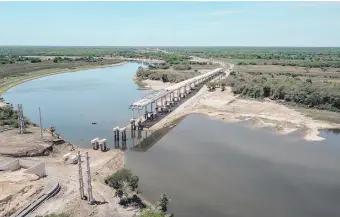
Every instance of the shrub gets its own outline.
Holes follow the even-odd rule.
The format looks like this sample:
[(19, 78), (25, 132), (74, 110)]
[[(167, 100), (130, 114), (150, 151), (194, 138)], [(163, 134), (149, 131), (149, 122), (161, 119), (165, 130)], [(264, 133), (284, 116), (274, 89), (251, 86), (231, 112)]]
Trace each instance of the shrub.
[(117, 171), (117, 172), (110, 176), (105, 179), (105, 184), (109, 185), (109, 186), (114, 188), (117, 189), (121, 188), (123, 184), (123, 182), (128, 182), (133, 191), (134, 190), (138, 188), (138, 183), (139, 179), (138, 176), (136, 176), (132, 175), (132, 171), (124, 168)]
[(206, 84), (209, 90), (210, 91), (215, 90), (216, 86), (217, 86), (216, 82), (210, 81), (212, 82), (209, 82)]
[(178, 64), (180, 65), (175, 65), (173, 68), (176, 70), (190, 70), (191, 68), (191, 66), (190, 65), (186, 65)]

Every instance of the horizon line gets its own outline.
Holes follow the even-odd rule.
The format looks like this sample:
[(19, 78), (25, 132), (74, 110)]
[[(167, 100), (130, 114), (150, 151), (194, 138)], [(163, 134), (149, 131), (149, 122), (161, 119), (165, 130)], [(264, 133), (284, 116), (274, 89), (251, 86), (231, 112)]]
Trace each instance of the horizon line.
[(173, 45), (175, 46), (169, 45), (163, 45), (165, 46), (157, 45), (150, 45), (152, 46), (144, 45), (0, 45), (0, 47), (80, 47), (101, 48), (106, 48), (123, 47), (135, 48), (134, 47), (140, 48), (144, 48), (153, 47), (151, 48), (166, 47), (170, 48), (173, 47), (246, 47), (271, 48), (340, 48), (340, 46), (301, 46), (283, 45), (285, 46), (279, 45), (270, 45), (266, 46), (262, 45), (229, 45), (191, 45), (187, 46), (183, 45)]

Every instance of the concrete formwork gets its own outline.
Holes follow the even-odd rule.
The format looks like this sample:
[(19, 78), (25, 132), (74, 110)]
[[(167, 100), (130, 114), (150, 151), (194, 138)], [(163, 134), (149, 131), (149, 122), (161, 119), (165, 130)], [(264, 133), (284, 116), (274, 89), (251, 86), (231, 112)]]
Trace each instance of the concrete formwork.
[(39, 176), (39, 177), (43, 177), (46, 176), (45, 163), (43, 162), (41, 162), (37, 164), (32, 167), (29, 168), (24, 171), (23, 173), (35, 174)]
[(10, 171), (17, 170), (21, 168), (19, 161), (19, 159), (14, 159), (16, 160), (11, 161), (0, 166), (0, 171)]
[(22, 173), (35, 174), (40, 177), (42, 177), (46, 175), (45, 163), (44, 162), (36, 161), (24, 160), (20, 159), (16, 159), (1, 165), (0, 166), (0, 171), (10, 171), (17, 170), (21, 168), (25, 168), (26, 170)]

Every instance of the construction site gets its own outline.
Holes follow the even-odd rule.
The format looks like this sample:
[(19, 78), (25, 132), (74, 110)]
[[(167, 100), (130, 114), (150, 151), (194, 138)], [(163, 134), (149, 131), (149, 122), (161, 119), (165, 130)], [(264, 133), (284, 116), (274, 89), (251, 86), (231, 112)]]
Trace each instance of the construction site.
[[(72, 216), (83, 216), (91, 214), (91, 216), (133, 216), (134, 210), (128, 211), (116, 204), (113, 190), (104, 184), (104, 179), (123, 166), (124, 162), (124, 156), (122, 151), (118, 149), (109, 149), (105, 147), (105, 151), (96, 150), (90, 149), (82, 149), (64, 141), (49, 131), (35, 126), (24, 124), (23, 109), (21, 105), (18, 105), (18, 124), (19, 128), (15, 128), (0, 132), (0, 216), (8, 217), (44, 215), (54, 213), (66, 213)], [(105, 143), (105, 140), (101, 140), (100, 146)]]

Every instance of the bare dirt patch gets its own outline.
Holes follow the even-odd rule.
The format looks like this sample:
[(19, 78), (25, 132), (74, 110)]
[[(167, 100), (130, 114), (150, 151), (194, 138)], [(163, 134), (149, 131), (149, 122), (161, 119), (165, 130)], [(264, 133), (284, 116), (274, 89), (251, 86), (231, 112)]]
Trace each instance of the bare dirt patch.
[[(1, 189), (0, 206), (1, 216), (5, 216), (17, 210), (28, 202), (33, 200), (40, 191), (48, 189), (54, 184), (59, 182), (61, 186), (61, 191), (54, 197), (46, 201), (36, 210), (32, 214), (32, 216), (49, 214), (54, 213), (66, 213), (76, 217), (89, 216), (132, 216), (135, 211), (128, 211), (119, 206), (116, 202), (114, 196), (114, 190), (104, 184), (104, 180), (106, 176), (110, 175), (123, 166), (124, 160), (123, 153), (119, 150), (111, 150), (107, 152), (96, 151), (91, 149), (79, 149), (83, 157), (87, 151), (89, 153), (92, 178), (93, 193), (95, 200), (102, 204), (98, 205), (89, 205), (86, 200), (81, 200), (79, 194), (78, 169), (78, 165), (68, 163), (63, 160), (63, 156), (67, 153), (76, 154), (78, 150), (71, 150), (72, 147), (66, 144), (64, 144), (54, 148), (54, 152), (50, 156), (40, 157), (28, 157), (23, 159), (38, 160), (44, 162), (46, 166), (47, 176), (36, 181), (31, 177), (27, 177), (21, 171), (9, 172), (1, 172), (0, 183)], [(85, 187), (85, 195), (87, 195), (87, 187), (86, 164), (84, 156), (82, 159), (83, 174)], [(17, 204), (22, 201), (24, 201), (23, 205), (15, 208), (16, 209), (9, 208), (8, 204)], [(5, 204), (5, 208), (1, 207), (1, 201)], [(16, 189), (11, 189), (10, 186), (16, 186)]]
[(18, 157), (25, 156), (32, 156), (48, 154), (44, 152), (49, 151), (51, 147), (50, 142), (55, 138), (45, 131), (43, 131), (43, 139), (40, 138), (40, 128), (31, 126), (28, 126), (26, 129), (27, 133), (23, 134), (19, 134), (19, 129), (16, 128), (2, 132), (0, 132), (0, 154), (14, 156)]
[[(32, 213), (32, 216), (49, 214), (54, 213), (66, 213), (76, 217), (91, 216), (132, 216), (135, 210), (129, 211), (124, 209), (117, 204), (114, 197), (114, 190), (104, 184), (104, 179), (123, 166), (124, 162), (124, 154), (119, 150), (113, 149), (106, 152), (97, 151), (92, 149), (75, 149), (74, 146), (68, 143), (57, 145), (53, 145), (53, 149), (48, 156), (21, 157), (20, 160), (40, 161), (45, 163), (46, 172), (46, 176), (39, 179), (36, 175), (22, 173), (22, 170), (12, 171), (0, 171), (0, 216), (8, 216), (34, 201), (42, 191), (47, 191), (58, 182), (61, 186), (61, 190), (56, 196), (46, 201)], [(44, 149), (40, 147), (40, 129), (37, 127), (30, 127), (26, 130), (30, 133), (20, 135), (16, 129), (0, 133), (0, 152), (13, 156), (24, 153), (28, 156), (27, 153), (39, 153)], [(68, 161), (64, 161), (63, 155), (70, 153), (75, 155), (81, 151), (84, 182), (85, 186), (85, 195), (87, 195), (87, 183), (85, 154), (88, 152), (90, 157), (90, 164), (92, 180), (93, 193), (95, 200), (100, 203), (97, 205), (90, 205), (85, 201), (80, 199), (78, 175), (78, 165), (72, 164)], [(0, 161), (1, 165), (14, 160), (17, 157), (9, 157), (0, 154)], [(44, 142), (50, 143), (54, 138), (48, 132), (44, 132)]]
[(327, 128), (338, 128), (340, 125), (324, 121), (316, 120), (296, 110), (267, 99), (261, 101), (245, 99), (240, 98), (232, 93), (229, 87), (223, 92), (219, 89), (213, 92), (209, 92), (207, 87), (203, 87), (197, 94), (187, 101), (166, 117), (152, 127), (151, 130), (159, 129), (166, 126), (170, 123), (178, 118), (188, 114), (197, 113), (205, 114), (217, 119), (235, 122), (240, 121), (239, 117), (245, 117), (253, 121), (254, 124), (259, 127), (265, 127), (270, 126), (275, 128), (280, 133), (286, 134), (298, 130), (302, 131), (305, 135), (305, 140), (324, 140), (319, 135), (318, 129)]

